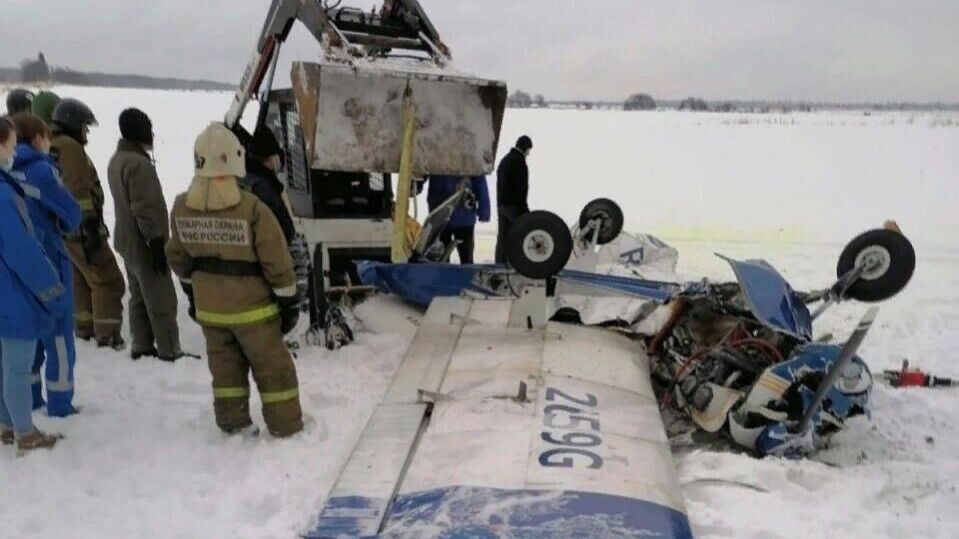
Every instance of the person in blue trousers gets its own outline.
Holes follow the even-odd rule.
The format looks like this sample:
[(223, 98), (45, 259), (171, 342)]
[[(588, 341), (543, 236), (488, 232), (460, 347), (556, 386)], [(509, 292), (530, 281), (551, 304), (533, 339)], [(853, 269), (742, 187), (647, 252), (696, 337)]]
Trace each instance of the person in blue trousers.
[[(469, 178), (471, 195), (466, 197), (454, 211), (445, 230), (441, 235), (440, 239), (446, 245), (458, 240), (457, 250), (461, 264), (470, 264), (474, 263), (475, 227), (478, 220), (485, 223), (490, 221), (491, 209), (487, 181), (485, 176), (474, 176)], [(458, 189), (463, 176), (451, 176), (437, 175), (428, 177), (427, 203), (431, 212), (452, 196)]]
[[(72, 298), (72, 262), (61, 237), (77, 230), (82, 220), (82, 210), (61, 181), (49, 152), (50, 146), (50, 129), (39, 117), (26, 113), (14, 115), (12, 120), (18, 133), (18, 142), (14, 164), (14, 175), (20, 174), (30, 214), (39, 241), (67, 291), (67, 298)], [(36, 351), (32, 379), (34, 408), (42, 407), (43, 403), (40, 369), (46, 358), (45, 372), (48, 416), (65, 417), (76, 412), (73, 402), (74, 390), (74, 368), (76, 361), (72, 307), (72, 299), (69, 299), (70, 309), (66, 315), (56, 320), (53, 332), (43, 338)]]
[(35, 449), (53, 447), (61, 437), (44, 433), (35, 428), (32, 420), (31, 369), (38, 340), (52, 333), (55, 319), (67, 311), (66, 289), (35, 236), (35, 230), (25, 201), (21, 182), (11, 175), (15, 153), (16, 135), (12, 124), (7, 119), (0, 119), (0, 299), (0, 368), (0, 441), (5, 445), (16, 444), (19, 455)]

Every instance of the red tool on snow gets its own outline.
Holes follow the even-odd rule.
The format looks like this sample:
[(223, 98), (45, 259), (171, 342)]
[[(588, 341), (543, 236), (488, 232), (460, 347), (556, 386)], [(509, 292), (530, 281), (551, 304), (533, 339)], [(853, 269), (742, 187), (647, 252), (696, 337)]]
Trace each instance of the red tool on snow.
[(901, 370), (897, 371), (893, 370), (884, 371), (884, 378), (894, 387), (959, 387), (959, 380), (934, 376), (917, 369), (909, 369), (909, 360), (904, 360)]

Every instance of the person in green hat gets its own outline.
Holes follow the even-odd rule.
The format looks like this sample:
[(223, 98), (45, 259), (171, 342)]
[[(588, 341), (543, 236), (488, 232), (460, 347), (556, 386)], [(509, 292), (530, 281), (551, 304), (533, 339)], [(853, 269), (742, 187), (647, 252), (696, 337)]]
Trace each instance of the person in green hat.
[(53, 112), (57, 105), (60, 101), (60, 97), (55, 93), (51, 91), (41, 91), (35, 96), (31, 106), (32, 114), (39, 117), (49, 125), (52, 121)]

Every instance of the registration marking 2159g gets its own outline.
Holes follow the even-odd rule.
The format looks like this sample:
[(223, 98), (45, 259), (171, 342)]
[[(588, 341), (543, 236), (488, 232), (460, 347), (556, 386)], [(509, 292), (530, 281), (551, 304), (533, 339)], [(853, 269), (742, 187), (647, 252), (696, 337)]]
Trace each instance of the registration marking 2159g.
[(574, 468), (601, 469), (605, 461), (596, 453), (602, 445), (601, 429), (597, 396), (587, 393), (582, 396), (569, 394), (553, 387), (546, 387), (545, 404), (543, 411), (543, 429), (541, 439), (552, 447), (541, 452), (539, 456), (540, 465), (553, 468)]

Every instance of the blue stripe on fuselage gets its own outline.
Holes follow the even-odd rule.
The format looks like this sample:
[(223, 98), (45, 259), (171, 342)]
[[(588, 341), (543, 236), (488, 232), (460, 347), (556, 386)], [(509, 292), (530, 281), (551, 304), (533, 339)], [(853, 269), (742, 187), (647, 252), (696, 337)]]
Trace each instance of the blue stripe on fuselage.
[[(355, 534), (362, 527), (363, 511), (378, 505), (377, 500), (368, 503), (356, 498), (330, 499), (316, 529), (304, 536), (313, 539), (329, 539), (343, 537), (376, 537), (386, 539), (416, 538), (429, 539), (491, 539), (502, 537), (530, 539), (568, 537), (601, 539), (606, 538), (636, 538), (693, 539), (688, 517), (682, 512), (648, 501), (606, 494), (573, 491), (513, 490), (478, 487), (449, 487), (398, 496), (392, 505), (383, 532), (378, 535)], [(334, 519), (328, 511), (335, 508), (359, 510), (354, 524), (346, 513)]]

